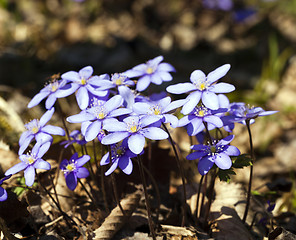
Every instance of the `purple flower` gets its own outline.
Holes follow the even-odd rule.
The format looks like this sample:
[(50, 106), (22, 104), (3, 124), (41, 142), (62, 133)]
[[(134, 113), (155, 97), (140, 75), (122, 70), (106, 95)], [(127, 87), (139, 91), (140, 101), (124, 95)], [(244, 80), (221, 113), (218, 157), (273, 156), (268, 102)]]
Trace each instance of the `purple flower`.
[(214, 163), (219, 168), (223, 170), (231, 168), (232, 164), (232, 159), (228, 156), (237, 156), (241, 154), (237, 147), (228, 144), (233, 140), (234, 136), (230, 135), (217, 142), (210, 143), (207, 145), (202, 144), (194, 145), (190, 148), (197, 151), (190, 154), (186, 157), (188, 160), (192, 160), (199, 159), (198, 166), (199, 174), (203, 175), (207, 174), (209, 170), (213, 167)]
[(170, 113), (174, 110), (184, 105), (187, 101), (188, 100), (178, 100), (171, 102), (171, 98), (170, 97), (166, 97), (156, 101), (144, 102), (138, 102), (133, 105), (133, 111), (138, 114), (154, 116), (156, 116), (161, 122), (166, 123), (171, 123), (171, 126), (175, 128), (178, 124), (178, 118)]
[(219, 99), (216, 93), (227, 93), (236, 89), (233, 85), (226, 83), (216, 83), (219, 79), (226, 75), (230, 68), (230, 64), (226, 64), (222, 66), (211, 72), (206, 76), (201, 70), (197, 70), (193, 71), (190, 77), (191, 83), (181, 83), (174, 85), (169, 86), (166, 90), (170, 93), (177, 94), (181, 94), (191, 92), (187, 97), (188, 102), (184, 104), (181, 112), (185, 115), (190, 113), (194, 109), (201, 99), (203, 104), (210, 109), (217, 110), (222, 103), (219, 102)]
[(123, 104), (123, 99), (120, 95), (116, 95), (107, 101), (98, 101), (90, 108), (85, 110), (78, 114), (68, 117), (67, 120), (68, 122), (73, 123), (86, 122), (82, 127), (82, 134), (84, 134), (86, 141), (91, 141), (97, 137), (100, 131), (105, 124), (115, 119), (115, 117), (131, 113), (132, 112), (130, 109), (122, 108), (118, 108)]
[(188, 134), (192, 136), (196, 135), (201, 132), (205, 129), (205, 127), (204, 123), (207, 123), (209, 131), (215, 128), (220, 128), (224, 125), (223, 124), (222, 120), (220, 118), (220, 114), (227, 111), (227, 109), (223, 109), (213, 110), (207, 108), (203, 106), (199, 106), (194, 108), (194, 109), (190, 114), (185, 116), (179, 120), (179, 125), (178, 123), (178, 127), (187, 126), (187, 130)]
[(224, 121), (227, 122), (231, 123), (238, 122), (244, 124), (246, 124), (246, 120), (249, 120), (251, 124), (255, 122), (255, 120), (254, 119), (261, 116), (265, 116), (273, 114), (279, 112), (277, 111), (266, 111), (261, 108), (262, 107), (251, 107), (242, 102), (240, 102), (230, 103), (229, 108), (229, 109), (225, 118), (224, 116)]
[(126, 71), (125, 74), (126, 75), (130, 78), (136, 77), (140, 77), (137, 82), (136, 89), (138, 91), (143, 91), (148, 87), (151, 82), (157, 85), (159, 85), (164, 81), (171, 81), (172, 79), (172, 75), (168, 72), (175, 72), (175, 70), (173, 66), (167, 63), (160, 63), (164, 60), (163, 56), (159, 56), (155, 58), (150, 60), (145, 63), (136, 66), (130, 70)]
[(41, 120), (35, 119), (24, 125), (27, 130), (27, 131), (23, 132), (21, 136), (20, 135), (19, 144), (20, 146), (18, 154), (21, 155), (29, 145), (31, 141), (35, 138), (36, 141), (41, 143), (50, 142), (52, 141), (52, 137), (51, 134), (56, 135), (60, 135), (64, 136), (65, 132), (62, 128), (55, 126), (50, 125), (46, 125), (46, 124), (51, 118), (53, 114), (55, 109), (51, 107), (51, 109), (44, 113), (44, 115), (39, 119)]
[(211, 9), (228, 11), (232, 9), (233, 5), (232, 0), (203, 0), (202, 2), (204, 7)]
[(168, 138), (168, 134), (163, 130), (157, 127), (149, 126), (159, 120), (159, 118), (152, 116), (144, 117), (134, 116), (130, 116), (123, 119), (123, 123), (119, 121), (110, 123), (106, 123), (103, 128), (109, 132), (107, 136), (103, 138), (101, 144), (108, 145), (116, 143), (128, 137), (127, 143), (130, 150), (135, 154), (139, 154), (143, 151), (145, 143), (145, 138), (156, 140), (160, 140)]
[[(105, 176), (110, 175), (118, 166), (125, 174), (130, 175), (133, 169), (133, 166), (131, 158), (138, 156), (129, 150), (128, 146), (127, 141), (126, 139), (121, 142), (122, 143), (112, 144), (111, 147), (111, 160), (112, 164), (110, 168), (106, 171)], [(106, 165), (110, 163), (110, 152), (107, 152), (102, 158), (100, 164), (102, 165)]]
[(106, 74), (101, 76), (92, 76), (93, 70), (92, 66), (88, 66), (83, 68), (78, 72), (72, 71), (70, 71), (65, 73), (61, 75), (61, 78), (71, 82), (70, 85), (67, 90), (62, 91), (57, 94), (57, 97), (64, 97), (69, 95), (77, 91), (76, 95), (76, 99), (79, 106), (81, 110), (83, 110), (87, 108), (89, 104), (90, 97), (88, 96), (91, 94), (95, 96), (102, 97), (106, 96), (108, 93), (108, 91), (101, 91), (96, 89), (102, 79), (105, 79), (107, 75)]
[(87, 143), (85, 140), (84, 136), (82, 135), (81, 131), (77, 130), (72, 131), (69, 135), (70, 139), (71, 140), (67, 140), (60, 143), (60, 145), (65, 145), (64, 148), (67, 148), (68, 146), (73, 144), (76, 143), (80, 145), (83, 145)]
[(5, 201), (7, 198), (7, 191), (3, 188), (1, 186), (5, 180), (9, 179), (12, 175), (9, 175), (0, 180), (0, 202), (3, 201)]
[[(134, 102), (135, 97), (132, 91), (129, 87), (135, 85), (135, 83), (131, 80), (123, 73), (116, 73), (111, 76), (111, 79), (104, 79), (99, 82), (97, 86), (98, 86), (98, 90), (104, 90), (117, 89), (119, 95), (122, 96), (125, 102), (124, 104), (128, 107), (132, 105)], [(114, 93), (117, 94), (117, 92)]]
[(48, 109), (52, 108), (55, 103), (57, 99), (57, 95), (61, 92), (64, 86), (66, 85), (67, 81), (65, 80), (59, 80), (55, 79), (52, 81), (43, 88), (39, 93), (35, 95), (29, 103), (27, 107), (30, 108), (31, 108), (37, 105), (44, 99), (47, 97), (45, 104), (46, 109)]
[(32, 151), (30, 151), (26, 154), (23, 154), (18, 157), (21, 161), (21, 162), (15, 165), (6, 171), (5, 174), (7, 176), (11, 174), (14, 174), (23, 170), (24, 170), (24, 174), (26, 185), (30, 187), (31, 186), (33, 185), (35, 178), (35, 169), (39, 169), (50, 170), (51, 167), (49, 163), (42, 159), (42, 157), (48, 150), (51, 144), (52, 143), (48, 142), (41, 144), (37, 142), (32, 149)]
[(65, 159), (61, 162), (60, 167), (64, 174), (68, 188), (73, 191), (74, 191), (77, 185), (77, 178), (86, 178), (89, 176), (89, 172), (83, 165), (90, 160), (90, 156), (86, 155), (84, 155), (78, 158), (78, 153), (74, 153), (70, 159), (70, 160)]

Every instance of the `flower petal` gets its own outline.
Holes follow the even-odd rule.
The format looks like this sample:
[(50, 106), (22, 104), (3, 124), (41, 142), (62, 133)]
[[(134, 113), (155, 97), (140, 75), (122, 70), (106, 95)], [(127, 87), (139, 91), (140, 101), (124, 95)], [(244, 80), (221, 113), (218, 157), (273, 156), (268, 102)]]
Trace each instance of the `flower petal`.
[(113, 144), (118, 142), (124, 139), (130, 135), (130, 133), (128, 132), (113, 132), (115, 133), (110, 133), (103, 138), (101, 142), (102, 144), (107, 145)]
[(33, 165), (35, 167), (33, 168), (40, 169), (49, 170), (51, 169), (51, 165), (47, 162), (42, 159), (39, 159), (35, 161)]
[(8, 175), (17, 173), (25, 169), (25, 167), (26, 169), (28, 165), (24, 162), (21, 162), (17, 164), (12, 167), (5, 172), (5, 176), (9, 176)]
[(225, 64), (211, 72), (207, 75), (207, 79), (209, 83), (213, 83), (215, 82), (226, 75), (230, 68), (231, 67), (230, 64)]
[(180, 83), (178, 84), (172, 85), (167, 87), (166, 90), (167, 92), (175, 94), (181, 94), (186, 93), (191, 91), (196, 90), (195, 84), (194, 86), (192, 83)]
[(107, 176), (111, 174), (117, 167), (119, 162), (119, 159), (118, 159), (114, 161), (109, 169), (105, 172), (105, 176)]
[(30, 108), (31, 108), (39, 104), (43, 99), (47, 97), (50, 93), (49, 91), (40, 91), (39, 93), (34, 96), (28, 104), (27, 107)]
[(146, 75), (142, 77), (138, 80), (136, 87), (136, 90), (140, 92), (145, 90), (149, 85), (151, 81), (150, 76)]
[(131, 151), (136, 154), (140, 154), (144, 148), (145, 142), (145, 137), (143, 135), (139, 134), (135, 134), (131, 135), (128, 139), (128, 146)]
[(230, 145), (228, 146), (226, 146), (226, 148), (223, 152), (229, 156), (239, 156), (240, 154), (240, 152), (238, 148), (234, 146)]
[(206, 175), (208, 172), (212, 167), (214, 163), (210, 157), (204, 157), (200, 159), (198, 163), (198, 170), (201, 175)]
[(168, 135), (163, 129), (155, 127), (148, 127), (142, 130), (140, 130), (141, 134), (143, 134), (146, 138), (154, 140), (158, 140), (167, 139), (168, 137)]
[(5, 201), (7, 198), (7, 192), (4, 188), (0, 187), (0, 202), (3, 201)]
[(235, 90), (235, 88), (232, 84), (224, 83), (219, 83), (215, 84), (210, 87), (211, 91), (211, 92), (218, 93), (227, 93), (231, 92)]
[(209, 153), (202, 151), (196, 151), (198, 152), (189, 153), (191, 154), (187, 155), (186, 159), (189, 160), (194, 160), (198, 159), (207, 155)]
[(40, 119), (39, 123), (42, 128), (51, 118), (55, 110), (53, 106), (52, 108), (45, 112), (41, 118)]
[(71, 172), (65, 176), (66, 182), (67, 187), (71, 190), (74, 191), (77, 185), (77, 178), (76, 174), (73, 173), (75, 172)]
[(47, 99), (45, 103), (46, 110), (47, 109), (51, 109), (54, 105), (56, 101), (57, 97), (56, 98), (55, 94), (50, 94)]
[(202, 92), (198, 91), (195, 91), (191, 93), (187, 96), (186, 100), (188, 101), (183, 105), (181, 112), (182, 114), (186, 115), (190, 113), (196, 106), (199, 102), (202, 95)]
[(118, 166), (119, 164), (119, 167), (125, 174), (129, 175), (131, 174), (133, 169), (133, 165), (131, 159), (129, 157), (125, 156), (124, 156), (120, 158), (119, 162)]
[(206, 78), (206, 75), (200, 70), (196, 70), (192, 72), (190, 77), (190, 81), (193, 83), (204, 82)]
[(89, 97), (88, 92), (86, 88), (87, 87), (80, 87), (77, 92), (76, 95), (76, 99), (79, 106), (81, 110), (83, 110), (87, 108), (89, 104)]
[(216, 155), (215, 156), (214, 160), (216, 165), (221, 169), (223, 170), (228, 169), (232, 166), (232, 162), (230, 158), (227, 154), (223, 153), (220, 153)]
[(63, 128), (56, 126), (48, 125), (44, 127), (43, 126), (42, 130), (45, 134), (46, 133), (53, 135), (56, 135), (65, 136), (65, 130)]
[(94, 140), (98, 135), (102, 128), (102, 122), (100, 121), (94, 121), (94, 122), (90, 124), (86, 130), (85, 136), (85, 140), (88, 142)]
[(76, 165), (77, 167), (81, 167), (87, 162), (90, 160), (90, 156), (88, 155), (84, 155), (82, 156), (76, 160)]
[(109, 152), (107, 152), (101, 159), (100, 163), (101, 167), (102, 165), (106, 165), (110, 163)]
[(78, 178), (87, 178), (89, 175), (89, 170), (88, 172), (87, 168), (83, 167), (79, 167), (81, 168), (78, 168), (76, 174)]
[(115, 109), (116, 109), (121, 106), (123, 102), (123, 98), (119, 95), (116, 95), (114, 96), (107, 101), (104, 105), (105, 109), (109, 112), (108, 113)]
[(79, 75), (81, 78), (88, 79), (90, 78), (93, 72), (93, 68), (91, 66), (87, 66), (83, 68), (79, 71)]
[(33, 166), (29, 165), (24, 172), (25, 182), (27, 186), (31, 187), (33, 185), (35, 178), (35, 168)]
[(215, 93), (208, 91), (206, 91), (202, 93), (202, 101), (204, 105), (208, 108), (213, 110), (217, 110), (219, 107), (219, 101), (217, 95)]

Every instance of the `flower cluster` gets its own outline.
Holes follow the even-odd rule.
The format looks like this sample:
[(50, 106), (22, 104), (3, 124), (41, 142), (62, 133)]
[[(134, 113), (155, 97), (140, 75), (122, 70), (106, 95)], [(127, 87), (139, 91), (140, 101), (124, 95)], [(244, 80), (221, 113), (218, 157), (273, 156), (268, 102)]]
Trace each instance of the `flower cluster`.
[[(60, 98), (67, 97), (75, 93), (80, 112), (66, 118), (68, 123), (80, 124), (81, 129), (72, 131), (67, 140), (60, 142), (67, 147), (74, 144), (81, 145), (82, 152), (75, 152), (69, 160), (65, 159), (60, 163), (60, 168), (64, 174), (67, 186), (72, 190), (76, 189), (78, 178), (86, 178), (90, 175), (84, 164), (90, 161), (91, 157), (86, 154), (86, 144), (91, 141), (98, 141), (105, 146), (104, 154), (100, 161), (100, 165), (109, 165), (109, 169), (105, 172), (106, 176), (110, 174), (118, 167), (126, 174), (131, 174), (133, 170), (132, 158), (144, 153), (146, 141), (162, 140), (169, 138), (169, 133), (164, 125), (169, 123), (173, 128), (186, 126), (189, 136), (206, 136), (199, 145), (192, 146), (193, 153), (187, 156), (188, 161), (198, 159), (198, 169), (201, 175), (207, 174), (214, 165), (223, 170), (231, 168), (232, 164), (231, 156), (238, 156), (241, 152), (235, 147), (230, 145), (233, 135), (218, 139), (212, 139), (209, 131), (223, 127), (228, 131), (232, 131), (236, 122), (240, 123), (253, 122), (255, 118), (275, 113), (275, 111), (265, 111), (260, 107), (250, 108), (245, 103), (229, 103), (228, 99), (224, 94), (234, 91), (235, 87), (231, 84), (218, 81), (225, 76), (230, 69), (230, 64), (225, 64), (206, 75), (200, 70), (194, 70), (190, 76), (190, 82), (171, 85), (166, 88), (167, 92), (173, 94), (189, 94), (186, 98), (173, 101), (166, 93), (145, 96), (140, 93), (147, 89), (151, 83), (158, 85), (173, 80), (171, 73), (176, 71), (172, 65), (162, 62), (164, 56), (160, 56), (132, 68), (122, 73), (95, 75), (92, 66), (87, 66), (78, 71), (69, 71), (55, 78), (32, 98), (27, 107), (32, 108), (45, 100), (45, 106), (47, 110), (40, 119), (34, 119), (25, 125), (26, 130), (21, 136), (19, 142), (19, 158), (21, 162), (12, 167), (4, 173), (7, 177), (0, 181), (0, 185), (10, 176), (23, 170), (27, 186), (32, 186), (35, 179), (36, 169), (49, 170), (52, 166), (42, 158), (52, 144), (54, 135), (64, 136), (68, 130), (57, 126), (47, 125), (55, 111), (54, 105)], [(0, 186), (0, 200), (6, 199), (6, 191)], [(179, 107), (183, 116), (178, 118), (174, 113)], [(34, 140), (35, 144), (25, 155), (24, 152)]]

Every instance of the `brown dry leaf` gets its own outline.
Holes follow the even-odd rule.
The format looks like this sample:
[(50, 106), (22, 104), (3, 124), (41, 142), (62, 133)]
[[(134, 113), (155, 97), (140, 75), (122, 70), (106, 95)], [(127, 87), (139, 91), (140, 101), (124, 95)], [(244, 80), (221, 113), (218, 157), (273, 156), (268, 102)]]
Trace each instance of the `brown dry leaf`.
[[(216, 198), (213, 203), (211, 210), (212, 226), (213, 237), (216, 239), (225, 239), (229, 240), (236, 239), (244, 240), (253, 239), (253, 238), (249, 231), (242, 222), (241, 218), (244, 212), (245, 206), (246, 196), (245, 192), (240, 184), (222, 182), (216, 183), (215, 193), (216, 191)], [(252, 220), (252, 210), (250, 209), (248, 215), (247, 222), (249, 225)]]
[(288, 231), (281, 227), (279, 227), (277, 228), (270, 233), (268, 237), (269, 240), (294, 240), (296, 239), (296, 235), (291, 233), (291, 232)]
[(124, 216), (119, 207), (120, 206), (115, 207), (110, 214), (99, 228), (94, 231), (94, 237), (91, 239), (98, 240), (107, 240), (112, 239), (116, 232), (120, 230), (123, 225), (125, 224), (128, 219), (128, 218), (133, 212), (136, 208), (139, 202), (141, 196), (141, 192), (140, 191), (136, 191), (136, 192), (130, 195), (124, 199), (120, 202), (123, 209), (126, 215), (127, 216)]

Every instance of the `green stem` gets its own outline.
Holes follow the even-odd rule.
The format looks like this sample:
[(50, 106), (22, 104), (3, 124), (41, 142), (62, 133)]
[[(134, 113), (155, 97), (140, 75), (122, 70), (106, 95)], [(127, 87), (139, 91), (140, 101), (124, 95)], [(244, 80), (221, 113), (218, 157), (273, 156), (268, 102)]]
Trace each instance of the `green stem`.
[(253, 145), (252, 136), (250, 126), (250, 119), (246, 120), (246, 124), (249, 136), (250, 149), (251, 153), (251, 161), (250, 172), (248, 188), (247, 197), (247, 201), (245, 210), (242, 221), (243, 221), (244, 224), (246, 221), (247, 216), (249, 208), (250, 203), (251, 191), (252, 186), (253, 172), (253, 164), (255, 160), (255, 155)]

